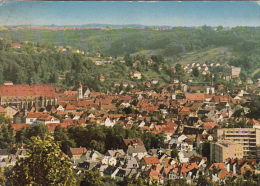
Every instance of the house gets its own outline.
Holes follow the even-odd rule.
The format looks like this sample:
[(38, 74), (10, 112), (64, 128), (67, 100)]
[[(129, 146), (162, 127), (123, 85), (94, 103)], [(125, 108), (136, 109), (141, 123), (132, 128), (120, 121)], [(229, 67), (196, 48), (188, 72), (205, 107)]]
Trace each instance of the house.
[(190, 183), (195, 179), (199, 177), (199, 169), (196, 163), (184, 163), (180, 165), (180, 170), (179, 174), (180, 178), (186, 178), (188, 183)]
[(127, 86), (128, 88), (128, 82), (124, 82), (123, 81), (122, 86), (126, 88)]
[(133, 63), (133, 66), (136, 66), (140, 64), (140, 62), (141, 61), (137, 60)]
[(149, 178), (153, 180), (156, 180), (159, 184), (163, 184), (164, 182), (164, 180), (162, 174), (158, 172), (151, 168), (146, 171), (142, 173), (144, 177)]
[(114, 87), (119, 87), (120, 85), (120, 83), (118, 82), (114, 82)]
[(137, 85), (136, 84), (135, 82), (130, 82), (130, 87), (133, 88)]
[(158, 80), (155, 78), (153, 78), (151, 82), (153, 84), (158, 84)]
[(35, 122), (33, 121), (37, 121), (35, 120), (44, 114), (47, 114), (45, 113), (40, 113), (42, 112), (34, 113), (30, 112), (26, 117), (25, 115), (25, 123), (32, 124)]
[(144, 146), (144, 145), (143, 141), (139, 138), (135, 139), (123, 139), (123, 142), (121, 144), (121, 148), (126, 152), (128, 148), (129, 147)]
[(44, 124), (44, 125), (52, 123), (60, 123), (60, 120), (52, 116), (47, 114), (44, 114), (42, 115), (36, 119), (33, 123), (34, 124)]
[(69, 103), (64, 107), (65, 111), (69, 112), (73, 112), (77, 111), (77, 110), (76, 106)]
[(101, 56), (101, 54), (97, 52), (96, 54), (95, 52), (95, 56), (100, 58)]
[(253, 82), (251, 78), (247, 78), (246, 80), (246, 84), (251, 85), (253, 84)]
[(105, 81), (105, 77), (102, 75), (100, 75), (99, 78), (100, 81), (103, 82)]
[(115, 150), (108, 150), (105, 155), (108, 156), (114, 157), (119, 158), (117, 157), (124, 156), (125, 155), (125, 151), (124, 153), (123, 149), (119, 149)]
[(80, 51), (77, 49), (72, 49), (72, 53), (78, 53), (79, 55)]
[(160, 163), (159, 159), (157, 158), (159, 157), (143, 157), (140, 162), (140, 166), (145, 169), (149, 168), (153, 165), (159, 165)]
[(139, 71), (135, 71), (133, 72), (131, 77), (137, 79), (141, 79), (142, 77), (141, 73)]
[(11, 48), (20, 48), (20, 43), (11, 43)]
[(81, 147), (79, 148), (70, 148), (69, 153), (68, 151), (68, 156), (72, 159), (79, 159), (83, 154), (87, 152), (87, 149), (85, 147)]
[(180, 81), (176, 78), (174, 78), (173, 81), (174, 84), (178, 84), (179, 82)]
[(179, 154), (180, 162), (183, 163), (189, 162), (189, 158), (193, 156), (198, 156), (197, 152), (194, 150), (192, 151), (180, 151)]
[(114, 157), (108, 156), (104, 156), (102, 160), (101, 161), (102, 164), (107, 165), (115, 166), (117, 162), (116, 158)]
[(66, 76), (64, 75), (58, 75), (58, 80), (65, 80)]
[(68, 50), (67, 49), (61, 46), (57, 46), (59, 47), (56, 47), (58, 51), (64, 52)]
[(148, 59), (147, 64), (148, 62), (149, 67), (153, 62), (153, 60), (152, 59)]
[(136, 147), (129, 146), (126, 152), (127, 155), (133, 157), (138, 158), (139, 160), (143, 158), (143, 157), (147, 155), (147, 152), (145, 147), (143, 146), (134, 146)]

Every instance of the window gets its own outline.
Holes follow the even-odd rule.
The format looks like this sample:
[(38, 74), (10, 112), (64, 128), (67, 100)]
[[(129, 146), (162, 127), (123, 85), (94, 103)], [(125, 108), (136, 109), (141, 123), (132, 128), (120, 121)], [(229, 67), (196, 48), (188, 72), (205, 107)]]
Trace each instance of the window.
[(30, 122), (33, 122), (33, 119), (30, 119)]

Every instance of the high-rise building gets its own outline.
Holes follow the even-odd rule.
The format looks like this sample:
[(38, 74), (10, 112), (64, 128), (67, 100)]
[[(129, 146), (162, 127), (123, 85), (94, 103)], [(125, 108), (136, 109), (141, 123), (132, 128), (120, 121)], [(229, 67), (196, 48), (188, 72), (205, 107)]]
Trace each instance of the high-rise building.
[(223, 128), (221, 129), (217, 129), (215, 132), (215, 139), (220, 140), (228, 140), (236, 143), (242, 146), (243, 148), (243, 157), (245, 158), (249, 156), (250, 154), (257, 157), (260, 157), (260, 129), (254, 128)]
[(218, 140), (218, 142), (210, 144), (210, 160), (211, 162), (222, 163), (228, 158), (234, 158), (232, 159), (239, 158), (243, 158), (243, 148), (241, 145), (231, 141), (225, 140)]

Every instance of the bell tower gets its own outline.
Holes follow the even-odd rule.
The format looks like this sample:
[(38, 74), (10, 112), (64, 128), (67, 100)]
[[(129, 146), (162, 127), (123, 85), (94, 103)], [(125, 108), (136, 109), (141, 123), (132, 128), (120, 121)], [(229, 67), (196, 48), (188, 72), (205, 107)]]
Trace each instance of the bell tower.
[(82, 99), (83, 97), (83, 88), (80, 80), (79, 83), (77, 96), (77, 99)]

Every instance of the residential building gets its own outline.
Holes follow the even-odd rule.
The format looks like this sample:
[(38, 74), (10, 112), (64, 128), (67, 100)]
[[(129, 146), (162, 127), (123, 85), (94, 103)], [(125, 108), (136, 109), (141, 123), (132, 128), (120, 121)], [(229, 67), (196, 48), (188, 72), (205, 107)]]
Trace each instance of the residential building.
[(223, 129), (219, 129), (215, 130), (215, 139), (220, 140), (227, 140), (232, 141), (236, 143), (241, 145), (243, 148), (243, 157), (245, 158), (249, 156), (250, 154), (257, 157), (260, 157), (260, 129), (254, 128), (221, 128)]
[(222, 163), (228, 158), (243, 158), (243, 146), (234, 142), (226, 140), (218, 140), (218, 142), (210, 144), (210, 158), (211, 162)]
[(231, 81), (231, 78), (239, 77), (239, 76), (241, 69), (240, 67), (228, 66), (224, 66), (223, 69), (224, 78), (229, 81), (230, 79)]
[(141, 73), (138, 71), (134, 71), (132, 74), (131, 78), (132, 76), (132, 78), (141, 79), (142, 77)]

